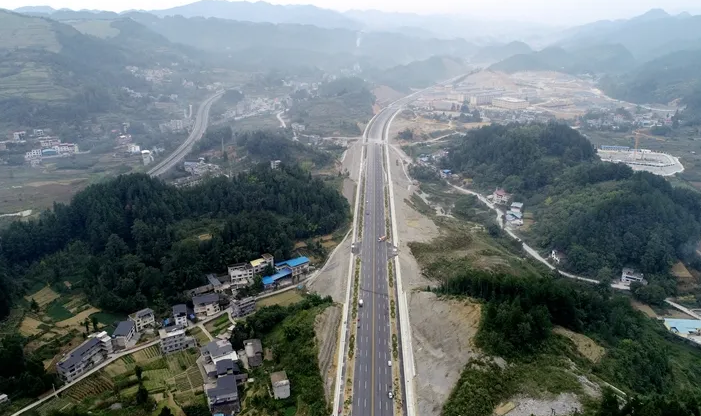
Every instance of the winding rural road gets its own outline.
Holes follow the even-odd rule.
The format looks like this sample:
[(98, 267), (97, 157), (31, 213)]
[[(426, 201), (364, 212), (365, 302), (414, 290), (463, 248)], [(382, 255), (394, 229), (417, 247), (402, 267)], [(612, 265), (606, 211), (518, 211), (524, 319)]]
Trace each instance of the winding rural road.
[(206, 99), (199, 107), (196, 115), (196, 119), (192, 131), (186, 140), (171, 154), (147, 172), (151, 176), (159, 176), (165, 173), (182, 160), (191, 150), (194, 143), (200, 140), (206, 129), (208, 124), (209, 114), (212, 104), (224, 94), (223, 90)]

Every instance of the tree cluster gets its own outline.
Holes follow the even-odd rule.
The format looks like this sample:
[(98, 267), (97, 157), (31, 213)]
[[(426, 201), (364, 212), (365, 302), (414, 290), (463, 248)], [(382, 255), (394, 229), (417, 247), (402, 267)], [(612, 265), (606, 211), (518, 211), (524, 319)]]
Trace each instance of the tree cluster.
[(517, 125), (490, 125), (469, 132), (451, 148), (443, 163), (444, 167), (473, 178), (478, 186), (486, 188), (503, 186), (511, 192), (530, 193), (550, 183), (569, 166), (592, 160), (596, 157), (591, 143), (579, 133), (564, 125), (553, 123), (547, 124)]
[[(214, 178), (194, 188), (177, 189), (145, 175), (129, 175), (91, 186), (76, 195), (69, 205), (57, 204), (34, 221), (16, 222), (1, 232), (2, 256), (15, 279), (0, 279), (0, 284), (13, 286), (26, 281), (39, 281), (58, 286), (65, 280), (77, 281), (76, 287), (82, 287), (94, 303), (108, 311), (131, 312), (147, 305), (166, 310), (173, 301), (181, 301), (183, 291), (202, 284), (205, 271), (223, 271), (226, 265), (256, 258), (266, 251), (281, 259), (291, 255), (295, 241), (331, 232), (348, 219), (349, 205), (339, 193), (295, 166), (276, 170), (260, 165), (231, 179), (224, 177)], [(195, 221), (212, 221), (223, 226), (212, 229), (212, 238), (201, 241), (189, 231)]]

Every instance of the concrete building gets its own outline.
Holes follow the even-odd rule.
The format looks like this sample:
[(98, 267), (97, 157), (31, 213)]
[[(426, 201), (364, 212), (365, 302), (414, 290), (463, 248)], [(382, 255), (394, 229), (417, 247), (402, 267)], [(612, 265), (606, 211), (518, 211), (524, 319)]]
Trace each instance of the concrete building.
[(0, 404), (9, 403), (10, 401), (7, 395), (8, 394), (0, 394)]
[(20, 131), (16, 132), (13, 132), (13, 141), (22, 141), (26, 140), (26, 131)]
[(143, 332), (147, 328), (151, 328), (155, 327), (155, 315), (153, 310), (149, 308), (145, 308), (129, 316), (129, 320), (134, 321), (136, 328), (136, 332)]
[(33, 149), (25, 153), (25, 160), (41, 159), (42, 155), (42, 149)]
[(205, 390), (209, 407), (212, 414), (234, 415), (236, 413), (240, 412), (240, 407), (236, 379), (233, 375), (227, 375), (217, 379), (215, 383), (205, 385)]
[[(241, 373), (237, 365), (235, 369), (230, 363), (235, 363), (239, 359), (231, 344), (228, 340), (216, 340), (209, 343), (200, 349), (203, 360), (203, 367), (207, 376), (212, 379), (229, 374), (236, 374)], [(231, 366), (231, 372), (228, 371)]]
[(215, 293), (200, 296), (196, 296), (192, 298), (194, 308), (194, 312), (196, 316), (201, 318), (214, 315), (220, 312), (221, 310), (219, 303), (219, 295)]
[(566, 261), (567, 258), (565, 254), (557, 250), (552, 250), (550, 256), (549, 256), (555, 264), (560, 264)]
[(262, 365), (263, 359), (263, 353), (262, 344), (260, 339), (250, 339), (244, 341), (244, 348), (248, 362), (249, 367), (257, 367)]
[(115, 330), (112, 335), (113, 345), (116, 348), (125, 349), (127, 345), (133, 338), (136, 334), (136, 326), (134, 321), (128, 320), (120, 322)]
[(139, 154), (141, 153), (141, 149), (139, 145), (133, 144), (129, 144), (128, 147), (128, 152), (131, 154)]
[(278, 371), (280, 372), (275, 372), (270, 375), (270, 378), (273, 390), (273, 394), (275, 399), (287, 399), (290, 395), (290, 383), (288, 379), (285, 371)]
[(40, 147), (44, 148), (49, 148), (60, 144), (61, 140), (55, 137), (46, 137), (39, 140)]
[(241, 317), (250, 314), (254, 312), (256, 308), (256, 301), (255, 297), (248, 297), (243, 299), (237, 300), (232, 303), (232, 315), (236, 317)]
[(77, 378), (100, 363), (105, 360), (112, 349), (110, 339), (109, 347), (100, 339), (93, 336), (65, 355), (56, 365), (57, 372), (63, 381), (67, 383), (73, 382)]
[(281, 269), (276, 273), (272, 275), (263, 277), (262, 281), (265, 290), (271, 289), (276, 287), (285, 286), (292, 284), (293, 280), (293, 272), (291, 268), (287, 267), (282, 269)]
[(506, 109), (511, 110), (522, 110), (527, 109), (529, 105), (528, 101), (520, 99), (509, 97), (496, 97), (498, 98), (493, 98), (492, 103), (494, 107)]
[(669, 331), (681, 337), (692, 341), (696, 343), (701, 343), (701, 320), (689, 319), (664, 319), (664, 325)]
[(309, 268), (310, 260), (306, 257), (303, 256), (281, 262), (275, 264), (275, 268), (279, 271), (288, 268), (292, 270), (292, 274), (293, 278), (297, 277), (308, 272)]
[(152, 154), (149, 150), (142, 150), (141, 153), (143, 164), (146, 166), (150, 164), (150, 163), (154, 161), (154, 158)]
[(499, 188), (497, 189), (496, 189), (492, 195), (493, 201), (497, 204), (503, 204), (501, 205), (507, 204), (509, 200), (512, 196), (503, 189)]
[(194, 338), (187, 336), (184, 327), (176, 325), (171, 327), (163, 328), (159, 329), (160, 345), (161, 351), (164, 355), (175, 352), (185, 350), (185, 349), (195, 347), (196, 345)]
[(621, 276), (621, 282), (625, 284), (629, 284), (635, 282), (645, 284), (647, 283), (644, 278), (644, 275), (635, 271), (634, 269), (630, 268), (623, 268)]
[(232, 266), (228, 266), (228, 272), (231, 279), (231, 284), (233, 289), (238, 289), (247, 286), (251, 284), (255, 275), (260, 274), (265, 270), (267, 266), (274, 266), (274, 258), (272, 255), (265, 253), (258, 259), (248, 262), (236, 264)]
[(524, 204), (520, 202), (513, 202), (510, 207), (510, 210), (514, 212), (517, 212), (522, 213)]
[(175, 325), (182, 326), (184, 328), (188, 326), (188, 319), (187, 319), (190, 314), (188, 310), (187, 305), (183, 304), (177, 304), (172, 307), (172, 313)]
[(279, 168), (281, 161), (279, 160), (271, 160), (270, 163), (270, 168), (274, 170)]

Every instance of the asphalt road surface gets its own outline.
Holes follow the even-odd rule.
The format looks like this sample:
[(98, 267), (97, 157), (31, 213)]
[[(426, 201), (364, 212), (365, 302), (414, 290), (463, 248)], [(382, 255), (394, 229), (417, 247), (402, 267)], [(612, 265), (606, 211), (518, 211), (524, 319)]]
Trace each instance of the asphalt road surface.
[(198, 109), (195, 122), (192, 131), (184, 143), (179, 146), (176, 150), (147, 172), (151, 176), (159, 176), (165, 173), (183, 159), (190, 151), (195, 142), (200, 139), (208, 126), (209, 112), (213, 103), (223, 95), (224, 91), (220, 91), (203, 102)]
[(382, 146), (371, 141), (382, 137), (373, 135), (374, 129), (370, 129), (369, 136), (370, 142), (367, 149), (366, 180), (364, 203), (363, 233), (361, 243), (361, 278), (359, 296), (365, 304), (358, 308), (359, 324), (356, 334), (356, 354), (352, 416), (393, 416), (393, 401), (387, 395), (392, 389), (392, 369), (389, 364), (392, 360), (390, 331), (387, 265), (387, 243), (378, 241), (385, 233), (384, 178), (382, 159)]

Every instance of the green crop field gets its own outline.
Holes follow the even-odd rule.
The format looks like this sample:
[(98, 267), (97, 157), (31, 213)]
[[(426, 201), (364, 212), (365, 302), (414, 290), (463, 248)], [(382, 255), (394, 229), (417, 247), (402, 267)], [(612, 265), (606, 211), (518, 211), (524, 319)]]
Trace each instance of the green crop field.
[(71, 401), (65, 398), (54, 398), (44, 403), (40, 406), (35, 409), (39, 414), (43, 416), (48, 415), (53, 412), (61, 410), (67, 407), (72, 405)]
[(157, 370), (149, 370), (143, 372), (143, 383), (145, 388), (151, 393), (161, 391), (166, 387), (166, 380), (173, 377), (168, 369), (159, 369)]
[(186, 373), (190, 381), (190, 384), (194, 387), (192, 388), (196, 388), (203, 385), (204, 381), (202, 375), (197, 366), (195, 366), (188, 369), (187, 373)]
[(186, 371), (190, 367), (195, 364), (198, 354), (196, 353), (191, 353), (188, 351), (182, 351), (176, 353), (167, 355), (166, 358), (170, 371), (174, 374), (179, 374)]
[(80, 402), (89, 397), (98, 395), (106, 391), (113, 389), (114, 385), (108, 378), (98, 375), (93, 375), (81, 381), (67, 390), (65, 395), (76, 401)]
[(53, 321), (57, 322), (65, 320), (70, 318), (74, 316), (73, 314), (60, 303), (60, 298), (50, 303), (46, 308), (46, 313)]

